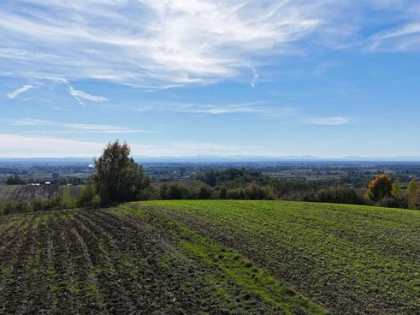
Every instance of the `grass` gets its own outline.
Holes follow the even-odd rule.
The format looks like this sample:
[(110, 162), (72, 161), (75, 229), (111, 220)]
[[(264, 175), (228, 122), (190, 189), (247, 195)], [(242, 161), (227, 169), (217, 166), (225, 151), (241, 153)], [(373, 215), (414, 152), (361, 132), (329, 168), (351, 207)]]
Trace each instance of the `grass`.
[(116, 313), (123, 308), (127, 313), (200, 314), (361, 314), (416, 314), (420, 308), (420, 212), (361, 206), (270, 201), (156, 201), (129, 203), (114, 209), (49, 211), (40, 213), (0, 215), (0, 313), (67, 313), (70, 309), (76, 313)]
[(378, 313), (385, 314), (408, 313), (415, 314), (420, 308), (420, 212), (361, 206), (268, 201), (155, 201), (133, 204), (145, 215), (162, 217), (210, 239), (215, 243), (234, 250), (251, 260), (253, 264), (266, 271), (276, 279), (290, 284), (298, 291), (335, 313)]
[(60, 195), (64, 204), (69, 205), (74, 205), (78, 197), (84, 189), (84, 185), (78, 185), (72, 186), (74, 185), (69, 186), (65, 185), (67, 186), (60, 186)]
[(128, 313), (157, 314), (326, 314), (323, 309), (304, 297), (291, 287), (257, 266), (238, 252), (218, 243), (176, 222), (140, 209), (133, 205), (126, 205), (114, 210), (76, 210), (54, 211), (30, 214), (0, 215), (0, 313), (68, 313), (69, 309), (76, 313), (118, 313), (121, 309)]

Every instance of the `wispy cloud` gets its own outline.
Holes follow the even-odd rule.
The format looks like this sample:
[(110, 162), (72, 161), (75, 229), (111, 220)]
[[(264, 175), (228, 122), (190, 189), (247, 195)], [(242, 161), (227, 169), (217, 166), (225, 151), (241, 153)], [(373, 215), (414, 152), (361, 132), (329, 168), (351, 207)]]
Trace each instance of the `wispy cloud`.
[(250, 84), (252, 88), (255, 88), (257, 82), (260, 76), (255, 68), (252, 69), (253, 75), (253, 76), (252, 80)]
[[(0, 157), (89, 157), (98, 156), (101, 152), (106, 143), (102, 142), (72, 140), (52, 137), (29, 136), (13, 134), (0, 134)], [(132, 152), (133, 155), (149, 156), (181, 156), (212, 155), (226, 156), (233, 155), (252, 155), (261, 154), (261, 148), (254, 146), (242, 146), (229, 143), (200, 143), (184, 141), (185, 142), (170, 142), (157, 145), (143, 144), (131, 144)]]
[[(260, 64), (262, 56), (290, 54), (303, 50), (310, 34), (315, 43), (322, 43), (320, 39), (329, 36), (338, 39), (342, 29), (336, 16), (343, 11), (343, 1), (334, 0), (292, 1), (250, 1), (239, 3), (234, 0), (179, 0), (157, 1), (153, 0), (119, 1), (76, 0), (70, 1), (40, 0), (4, 0), (5, 5), (0, 6), (0, 31), (8, 33), (2, 40), (4, 48), (0, 50), (0, 57), (8, 60), (6, 71), (18, 76), (40, 78), (48, 76), (63, 77), (69, 80), (80, 79), (98, 79), (145, 87), (159, 87), (210, 83), (230, 78), (249, 77), (250, 71)], [(254, 85), (259, 76), (254, 72), (250, 79)]]
[(82, 106), (86, 106), (84, 102), (81, 100), (85, 100), (93, 102), (103, 102), (108, 101), (108, 99), (104, 97), (100, 96), (92, 95), (86, 92), (79, 90), (74, 89), (71, 85), (68, 84), (68, 91), (71, 96), (79, 102)]
[(23, 85), (23, 86), (11, 92), (6, 95), (8, 99), (13, 99), (35, 87), (33, 85), (27, 84), (28, 85)]
[(164, 102), (157, 103), (122, 105), (110, 105), (107, 107), (122, 110), (127, 110), (137, 112), (176, 112), (180, 113), (203, 114), (215, 115), (234, 114), (243, 114), (256, 113), (262, 111), (263, 102), (254, 102), (234, 104), (194, 104), (184, 103)]
[(308, 118), (303, 120), (304, 123), (313, 125), (332, 126), (337, 126), (344, 125), (350, 123), (350, 119), (343, 117), (311, 117), (313, 118)]
[(31, 130), (31, 132), (36, 133), (80, 133), (87, 134), (92, 133), (108, 134), (112, 134), (147, 133), (154, 133), (154, 131), (132, 128), (116, 126), (109, 125), (93, 124), (69, 123), (56, 122), (36, 119), (26, 118), (21, 119), (11, 120), (4, 120), (9, 126), (22, 127), (53, 127), (56, 129), (53, 131), (47, 131)]
[(405, 0), (388, 0), (384, 1), (378, 0), (371, 0), (375, 5), (381, 9), (385, 9), (393, 14), (395, 21), (370, 36), (368, 40), (367, 50), (372, 51), (420, 51), (420, 5), (417, 1)]
[(407, 24), (395, 29), (383, 31), (376, 34), (371, 37), (369, 47), (368, 45), (369, 50), (407, 51), (416, 51), (420, 50), (420, 16), (419, 18), (419, 22)]

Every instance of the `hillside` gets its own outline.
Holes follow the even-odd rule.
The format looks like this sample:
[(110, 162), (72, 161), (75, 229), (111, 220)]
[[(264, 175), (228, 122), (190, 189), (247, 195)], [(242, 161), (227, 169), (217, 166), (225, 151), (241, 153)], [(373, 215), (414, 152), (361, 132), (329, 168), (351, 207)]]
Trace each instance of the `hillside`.
[(180, 224), (236, 251), (250, 259), (275, 277), (291, 284), (301, 293), (335, 313), (414, 314), (420, 309), (420, 297), (419, 293), (420, 279), (420, 212), (360, 206), (268, 201), (159, 201), (136, 204), (144, 214), (162, 217)]
[(0, 185), (0, 204), (6, 202), (14, 201), (17, 202), (24, 202), (38, 200), (45, 200), (60, 196), (66, 204), (70, 204), (74, 202), (80, 194), (84, 186), (82, 185), (67, 186), (49, 185), (34, 186), (30, 185)]
[(419, 292), (420, 277), (419, 268), (420, 212), (356, 206), (267, 201), (154, 201), (125, 204), (116, 209), (55, 211), (32, 214), (0, 215), (0, 313), (39, 313), (47, 310), (51, 313), (118, 313), (121, 309), (148, 314), (156, 312), (171, 314), (225, 313), (234, 314), (321, 314), (327, 311), (342, 314), (366, 313), (377, 314), (415, 314), (420, 307)]

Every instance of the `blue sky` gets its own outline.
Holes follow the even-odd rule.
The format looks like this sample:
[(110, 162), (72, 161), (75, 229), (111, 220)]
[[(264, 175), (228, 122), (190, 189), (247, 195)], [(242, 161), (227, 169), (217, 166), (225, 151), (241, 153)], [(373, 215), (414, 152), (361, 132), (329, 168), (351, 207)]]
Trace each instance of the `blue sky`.
[(125, 140), (131, 145), (133, 154), (139, 156), (251, 155), (268, 156), (310, 155), (329, 158), (353, 156), (370, 157), (420, 156), (419, 134), (420, 130), (420, 2), (404, 0), (370, 0), (360, 1), (332, 0), (256, 1), (214, 0), (76, 0), (68, 1), (38, 0), (1, 0), (0, 8), (0, 157), (55, 157), (98, 156), (106, 143), (115, 139)]

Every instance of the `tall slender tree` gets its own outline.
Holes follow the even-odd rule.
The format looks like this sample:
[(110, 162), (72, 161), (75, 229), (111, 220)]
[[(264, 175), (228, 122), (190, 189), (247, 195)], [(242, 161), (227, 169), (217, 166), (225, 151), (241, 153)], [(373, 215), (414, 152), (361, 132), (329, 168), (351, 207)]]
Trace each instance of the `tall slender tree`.
[(414, 177), (410, 182), (407, 188), (406, 194), (409, 208), (411, 208), (416, 209), (420, 207), (420, 189), (416, 179)]

